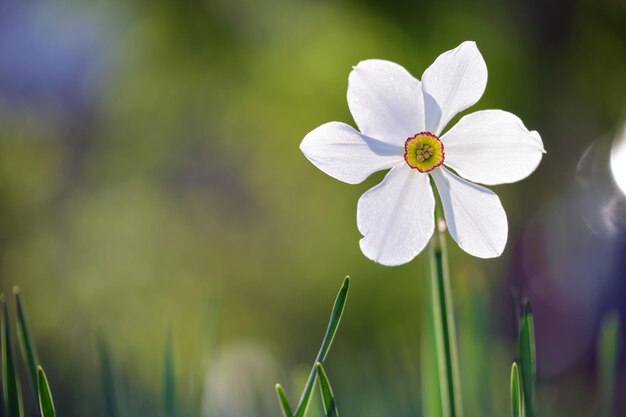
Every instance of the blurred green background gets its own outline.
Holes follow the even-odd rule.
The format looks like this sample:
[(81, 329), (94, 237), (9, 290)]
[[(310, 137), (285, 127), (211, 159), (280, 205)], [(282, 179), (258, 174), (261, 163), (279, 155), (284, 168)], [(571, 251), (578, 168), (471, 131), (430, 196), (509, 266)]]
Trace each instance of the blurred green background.
[[(626, 174), (609, 171), (608, 151), (626, 117), (626, 3), (620, 0), (582, 0), (377, 2), (372, 0), (316, 1), (295, 0), (87, 2), (59, 1), (0, 2), (0, 287), (7, 294), (16, 283), (22, 288), (34, 336), (52, 387), (59, 416), (105, 416), (95, 336), (102, 335), (109, 347), (123, 416), (160, 415), (164, 346), (168, 330), (172, 330), (179, 414), (234, 417), (279, 416), (273, 385), (280, 380), (294, 403), (318, 349), (334, 296), (345, 274), (354, 277), (346, 313), (326, 365), (342, 414), (356, 416), (420, 416), (419, 344), (427, 255), (403, 267), (385, 268), (366, 259), (359, 251), (355, 209), (358, 196), (381, 180), (382, 172), (353, 187), (327, 177), (306, 160), (297, 147), (307, 132), (332, 119), (353, 124), (345, 99), (350, 68), (362, 59), (381, 58), (399, 62), (418, 78), (438, 55), (466, 40), (475, 40), (487, 63), (490, 77), (485, 95), (473, 109), (501, 108), (519, 115), (530, 129), (539, 130), (548, 153), (536, 173), (521, 183), (496, 188), (510, 219), (509, 242), (502, 258), (483, 261), (462, 253), (450, 239), (452, 282), (457, 311), (466, 415), (507, 416), (510, 363), (514, 355), (515, 319), (511, 287), (530, 298), (535, 307), (538, 351), (538, 406), (543, 416), (594, 416), (597, 408), (595, 342), (599, 320), (612, 308), (626, 316), (626, 202), (610, 176)], [(626, 359), (618, 370), (622, 412), (626, 413)]]

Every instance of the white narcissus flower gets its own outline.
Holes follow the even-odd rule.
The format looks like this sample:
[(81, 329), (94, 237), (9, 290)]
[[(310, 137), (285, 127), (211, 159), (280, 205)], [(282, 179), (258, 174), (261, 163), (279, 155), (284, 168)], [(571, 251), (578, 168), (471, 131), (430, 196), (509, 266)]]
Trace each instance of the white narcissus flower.
[(300, 149), (313, 164), (332, 177), (351, 184), (360, 183), (374, 172), (391, 168), (381, 183), (364, 193), (358, 201), (357, 224), (362, 236), (360, 247), (368, 258), (385, 265), (399, 265), (410, 261), (424, 249), (433, 234), (435, 221), (435, 200), (429, 178), (433, 179), (440, 197), (449, 232), (462, 249), (475, 257), (488, 258), (500, 256), (507, 241), (508, 229), (507, 218), (498, 196), (487, 188), (475, 184), (493, 185), (516, 182), (526, 177), (536, 169), (545, 151), (539, 133), (528, 130), (517, 116), (501, 110), (483, 110), (466, 115), (454, 126), (442, 135), (443, 128), (454, 116), (477, 102), (485, 90), (487, 79), (487, 67), (474, 41), (465, 43), (439, 56), (423, 74), (421, 82), (398, 64), (382, 60), (361, 61), (350, 73), (347, 97), (349, 107), (360, 132), (345, 123), (331, 122), (314, 129), (303, 139)]

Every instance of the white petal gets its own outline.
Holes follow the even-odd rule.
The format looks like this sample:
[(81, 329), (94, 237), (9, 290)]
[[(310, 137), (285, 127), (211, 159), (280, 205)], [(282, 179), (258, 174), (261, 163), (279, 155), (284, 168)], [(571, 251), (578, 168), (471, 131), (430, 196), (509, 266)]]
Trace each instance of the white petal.
[(441, 137), (445, 151), (445, 165), (449, 166), (466, 179), (484, 184), (491, 185), (516, 182), (530, 175), (536, 168), (541, 160), (544, 150), (540, 135), (535, 131), (529, 131), (518, 117), (510, 113), (499, 110), (486, 110), (476, 112), (465, 116), (451, 129)]
[(352, 184), (360, 183), (371, 174), (377, 171), (390, 168), (403, 159), (404, 148), (385, 143), (361, 134), (349, 125), (338, 122), (329, 122), (315, 129), (305, 136), (301, 143), (300, 148), (303, 153), (314, 165), (327, 174), (339, 180)]
[(451, 235), (461, 248), (468, 253), (479, 258), (490, 258), (500, 256), (506, 243), (508, 232), (507, 218), (498, 196), (490, 190), (459, 177), (442, 167), (431, 172), (436, 184), (440, 198), (442, 202), (447, 226)]
[(350, 74), (347, 97), (350, 110), (357, 125), (362, 133), (389, 143), (403, 146), (407, 138), (424, 130), (423, 96), (421, 90), (420, 82), (401, 66), (392, 62), (381, 60), (365, 60), (355, 66)]
[(483, 58), (474, 42), (466, 41), (454, 49), (446, 52), (439, 56), (435, 61), (424, 73), (422, 79), (422, 86), (426, 108), (425, 122), (427, 130), (439, 135), (448, 122), (458, 113), (476, 103), (482, 95), (485, 89), (487, 81), (487, 68)]
[(400, 163), (389, 172), (381, 183), (364, 193), (359, 200), (357, 212), (357, 222), (359, 230), (364, 236), (360, 242), (360, 246), (365, 256), (384, 265), (390, 266), (403, 264), (410, 261), (424, 249), (433, 233), (434, 227), (434, 212), (435, 202), (434, 197), (427, 174), (423, 174), (411, 169), (404, 163)]

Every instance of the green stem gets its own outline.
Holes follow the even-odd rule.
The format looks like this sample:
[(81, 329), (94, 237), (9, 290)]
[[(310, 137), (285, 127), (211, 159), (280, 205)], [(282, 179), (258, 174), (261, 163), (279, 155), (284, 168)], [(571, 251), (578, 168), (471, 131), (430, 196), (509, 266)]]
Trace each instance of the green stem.
[(437, 354), (436, 356), (439, 375), (441, 410), (443, 417), (463, 417), (460, 384), (456, 331), (447, 259), (447, 253), (445, 241), (445, 232), (446, 228), (444, 220), (439, 220), (431, 244), (431, 302)]

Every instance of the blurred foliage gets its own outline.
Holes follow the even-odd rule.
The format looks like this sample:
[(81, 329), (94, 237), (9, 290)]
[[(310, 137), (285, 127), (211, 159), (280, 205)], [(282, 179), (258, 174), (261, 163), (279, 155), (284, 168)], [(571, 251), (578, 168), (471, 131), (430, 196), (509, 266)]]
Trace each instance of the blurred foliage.
[[(169, 327), (173, 332), (172, 354), (179, 404), (202, 398), (206, 416), (278, 415), (279, 411), (272, 391), (275, 380), (300, 382), (298, 364), (310, 363), (324, 328), (327, 303), (342, 275), (354, 276), (351, 305), (325, 368), (333, 377), (333, 389), (345, 415), (401, 417), (420, 414), (419, 342), (422, 293), (427, 290), (423, 256), (407, 266), (386, 269), (367, 260), (359, 252), (355, 215), (357, 197), (383, 177), (379, 173), (357, 187), (339, 183), (318, 172), (299, 152), (299, 141), (312, 128), (331, 120), (352, 122), (345, 99), (348, 72), (359, 60), (376, 57), (397, 61), (418, 77), (437, 55), (467, 39), (476, 40), (486, 60), (490, 75), (486, 93), (474, 109), (501, 108), (518, 114), (528, 127), (540, 131), (549, 154), (536, 173), (522, 183), (496, 188), (509, 215), (510, 233), (506, 254), (497, 261), (477, 261), (449, 244), (453, 292), (457, 297), (461, 371), (468, 415), (505, 415), (515, 333), (508, 289), (513, 284), (526, 288), (525, 261), (525, 246), (541, 247), (540, 233), (528, 234), (540, 211), (570, 188), (580, 156), (591, 143), (610, 134), (624, 119), (626, 80), (626, 8), (621, 0), (421, 2), (242, 0), (111, 2), (52, 0), (0, 4), (0, 284), (5, 293), (17, 282), (28, 295), (31, 323), (53, 392), (58, 415), (105, 415), (95, 334), (104, 337), (124, 408), (154, 415), (161, 405), (163, 346)], [(593, 403), (583, 393), (590, 392), (592, 344), (562, 368), (541, 380), (542, 347), (547, 341), (540, 317), (562, 311), (554, 298), (554, 307), (537, 307), (538, 415), (588, 416)], [(238, 385), (237, 405), (226, 389), (229, 383)], [(623, 297), (612, 303), (625, 312)], [(286, 385), (287, 393), (300, 392), (300, 387)]]

